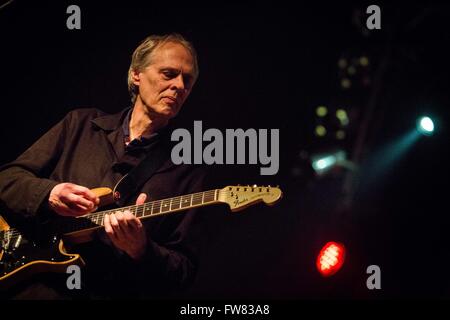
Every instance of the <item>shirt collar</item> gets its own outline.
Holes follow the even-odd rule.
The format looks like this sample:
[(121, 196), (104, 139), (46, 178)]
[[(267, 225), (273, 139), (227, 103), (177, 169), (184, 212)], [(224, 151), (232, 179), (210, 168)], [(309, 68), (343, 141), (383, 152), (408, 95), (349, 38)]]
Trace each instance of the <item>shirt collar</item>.
[(142, 145), (146, 145), (152, 141), (152, 140), (158, 136), (158, 132), (156, 132), (148, 136), (141, 136), (140, 138), (136, 138), (131, 141), (130, 140), (130, 129), (129, 129), (131, 118), (133, 108), (130, 108), (127, 113), (124, 119), (122, 124), (122, 128), (124, 136), (124, 140), (126, 145), (136, 145), (134, 146)]

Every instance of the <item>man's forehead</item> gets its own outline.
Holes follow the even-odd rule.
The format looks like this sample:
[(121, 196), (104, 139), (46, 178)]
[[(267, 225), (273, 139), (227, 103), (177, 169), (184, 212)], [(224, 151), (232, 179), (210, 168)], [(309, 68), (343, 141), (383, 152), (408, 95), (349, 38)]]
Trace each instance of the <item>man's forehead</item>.
[(186, 64), (193, 65), (194, 61), (193, 57), (190, 51), (185, 47), (181, 44), (168, 42), (156, 48), (153, 52), (151, 56), (152, 63), (167, 64), (178, 63), (182, 63)]
[(188, 74), (194, 77), (195, 70), (193, 58), (189, 50), (180, 44), (174, 43), (168, 43), (162, 45), (154, 50), (149, 58), (149, 63), (146, 68), (153, 67), (160, 71), (165, 69), (183, 73), (184, 74)]

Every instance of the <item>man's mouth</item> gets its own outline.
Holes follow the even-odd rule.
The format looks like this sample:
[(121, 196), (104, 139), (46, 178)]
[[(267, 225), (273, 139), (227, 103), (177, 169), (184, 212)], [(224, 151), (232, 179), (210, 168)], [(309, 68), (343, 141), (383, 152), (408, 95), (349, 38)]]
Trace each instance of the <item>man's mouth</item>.
[(176, 98), (174, 97), (168, 96), (166, 96), (162, 98), (165, 99), (166, 99), (167, 102), (174, 104), (178, 102)]

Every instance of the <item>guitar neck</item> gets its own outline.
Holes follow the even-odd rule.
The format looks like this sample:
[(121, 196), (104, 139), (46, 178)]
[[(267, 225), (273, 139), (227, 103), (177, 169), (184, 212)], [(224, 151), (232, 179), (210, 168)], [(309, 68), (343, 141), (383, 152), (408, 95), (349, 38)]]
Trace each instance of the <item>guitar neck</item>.
[(215, 189), (207, 191), (201, 192), (174, 197), (145, 203), (140, 205), (134, 205), (97, 212), (92, 213), (78, 218), (72, 219), (70, 223), (66, 223), (58, 226), (58, 233), (64, 234), (82, 231), (85, 230), (99, 228), (104, 226), (104, 219), (105, 215), (114, 213), (118, 211), (123, 211), (128, 210), (139, 219), (155, 217), (189, 209), (199, 207), (220, 203), (219, 199), (220, 189)]
[[(118, 211), (123, 211), (128, 210), (139, 219), (142, 219), (164, 215), (193, 208), (222, 203), (228, 204), (232, 212), (236, 212), (244, 209), (247, 207), (262, 201), (268, 205), (272, 205), (278, 202), (282, 197), (282, 192), (278, 187), (262, 186), (227, 186), (221, 189), (217, 189), (174, 197), (145, 203), (140, 205), (135, 205), (92, 213), (81, 217), (57, 217), (43, 227), (47, 231), (42, 233), (53, 236), (56, 235), (63, 235), (69, 237), (82, 239), (82, 237), (91, 235), (93, 230), (104, 226), (104, 219), (107, 214), (112, 214)], [(2, 226), (0, 215), (0, 245), (5, 241), (17, 241), (21, 239), (22, 235), (20, 231), (14, 228), (9, 228), (6, 222)], [(84, 240), (89, 241), (88, 237)]]

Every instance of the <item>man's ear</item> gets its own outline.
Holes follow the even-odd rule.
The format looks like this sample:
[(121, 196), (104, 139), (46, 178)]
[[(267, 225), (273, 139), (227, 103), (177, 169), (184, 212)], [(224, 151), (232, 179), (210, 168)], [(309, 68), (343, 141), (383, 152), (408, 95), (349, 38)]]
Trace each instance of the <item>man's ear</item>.
[(141, 73), (136, 70), (132, 70), (131, 75), (134, 86), (135, 85), (139, 86), (140, 84), (140, 77), (139, 74)]

